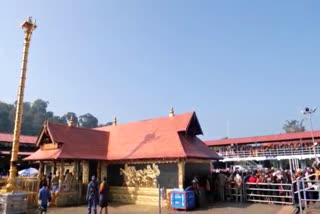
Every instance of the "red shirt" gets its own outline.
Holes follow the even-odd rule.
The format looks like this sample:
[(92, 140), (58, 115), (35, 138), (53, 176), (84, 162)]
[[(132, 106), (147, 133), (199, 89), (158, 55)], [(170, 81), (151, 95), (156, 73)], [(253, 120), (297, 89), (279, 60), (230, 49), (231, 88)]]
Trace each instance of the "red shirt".
[(248, 181), (250, 183), (256, 183), (256, 178), (252, 176), (251, 176)]

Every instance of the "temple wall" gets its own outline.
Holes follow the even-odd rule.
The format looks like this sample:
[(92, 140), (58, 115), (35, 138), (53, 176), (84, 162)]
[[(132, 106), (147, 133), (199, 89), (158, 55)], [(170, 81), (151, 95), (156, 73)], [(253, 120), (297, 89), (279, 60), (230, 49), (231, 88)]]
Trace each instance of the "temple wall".
[[(177, 163), (160, 163), (156, 165), (158, 165), (160, 172), (160, 174), (157, 179), (158, 184), (160, 184), (160, 187), (169, 188), (177, 188), (178, 186), (178, 167)], [(111, 187), (112, 186), (124, 186), (124, 180), (123, 175), (120, 174), (120, 168), (124, 168), (125, 164), (109, 164), (107, 169), (108, 181)], [(149, 164), (128, 164), (128, 166), (133, 166), (137, 169), (135, 170), (145, 169)]]
[[(140, 162), (124, 164), (124, 163), (109, 163), (102, 161), (97, 163), (96, 173), (91, 170), (91, 172), (101, 177), (107, 175), (108, 182), (110, 187), (110, 200), (114, 202), (139, 204), (154, 205), (158, 205), (159, 201), (159, 190), (156, 185), (159, 185), (166, 190), (167, 195), (169, 194), (171, 189), (183, 186), (184, 188), (190, 185), (192, 179), (197, 176), (199, 180), (203, 177), (210, 175), (210, 165), (208, 161), (198, 160), (175, 160), (177, 161), (147, 162)], [(79, 187), (67, 192), (60, 192), (55, 200), (57, 206), (78, 205), (85, 202), (86, 186), (89, 180), (90, 162), (88, 161), (82, 161), (78, 168), (84, 179), (80, 180)], [(67, 168), (71, 172), (73, 172), (74, 164), (73, 162), (64, 162), (65, 172)], [(56, 164), (57, 171), (61, 167), (58, 161)], [(152, 178), (150, 183), (145, 183), (145, 179), (149, 179)], [(162, 200), (162, 205), (168, 204), (166, 200)], [(130, 176), (130, 172), (132, 172), (133, 177), (128, 178), (128, 172)]]
[[(133, 204), (152, 205), (157, 206), (159, 203), (159, 192), (158, 188), (132, 187), (110, 187), (110, 198), (112, 202), (129, 203)], [(167, 205), (167, 201), (162, 199), (161, 203), (162, 207)]]

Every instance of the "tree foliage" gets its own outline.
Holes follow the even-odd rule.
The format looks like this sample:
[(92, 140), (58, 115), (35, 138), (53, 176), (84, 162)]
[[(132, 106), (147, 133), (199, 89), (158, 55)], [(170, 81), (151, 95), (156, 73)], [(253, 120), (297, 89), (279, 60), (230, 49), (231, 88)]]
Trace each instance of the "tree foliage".
[(79, 117), (79, 123), (80, 127), (91, 128), (98, 127), (98, 119), (89, 113), (86, 114)]
[(283, 128), (287, 134), (288, 133), (303, 132), (305, 131), (305, 128), (303, 124), (303, 119), (302, 121), (294, 120), (287, 120), (283, 126)]
[[(75, 125), (81, 127), (87, 128), (91, 128), (98, 127), (98, 119), (91, 114), (87, 113), (78, 117), (75, 112), (68, 112), (61, 116), (55, 115), (54, 112), (47, 110), (49, 102), (45, 101), (41, 99), (38, 99), (31, 103), (27, 102), (24, 103), (22, 123), (21, 134), (26, 135), (32, 135), (34, 136), (38, 134), (45, 120), (49, 120), (51, 122), (67, 125), (71, 117), (71, 115)], [(11, 133), (13, 132), (15, 116), (16, 103), (14, 104), (10, 104), (0, 101), (0, 132), (7, 133)], [(110, 121), (105, 125), (110, 124)]]

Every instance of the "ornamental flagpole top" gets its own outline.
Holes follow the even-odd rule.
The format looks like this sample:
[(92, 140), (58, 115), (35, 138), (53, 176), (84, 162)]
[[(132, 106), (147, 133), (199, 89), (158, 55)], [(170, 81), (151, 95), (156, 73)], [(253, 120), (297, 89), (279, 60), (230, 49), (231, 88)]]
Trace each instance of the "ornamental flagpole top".
[(117, 120), (116, 116), (115, 116), (112, 123), (113, 126), (117, 125)]
[(30, 33), (31, 32), (35, 29), (37, 28), (36, 21), (35, 19), (34, 23), (31, 16), (27, 18), (21, 25), (21, 26), (24, 30), (26, 33)]
[(174, 110), (172, 105), (169, 111), (169, 117), (174, 117), (175, 113), (174, 115)]

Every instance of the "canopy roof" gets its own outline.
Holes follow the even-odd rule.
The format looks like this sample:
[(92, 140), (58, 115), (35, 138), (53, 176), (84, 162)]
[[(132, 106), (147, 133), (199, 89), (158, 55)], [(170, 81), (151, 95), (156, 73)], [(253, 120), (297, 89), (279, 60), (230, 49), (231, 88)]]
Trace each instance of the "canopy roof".
[[(33, 144), (35, 144), (37, 139), (37, 137), (31, 136), (21, 135), (20, 138), (20, 143)], [(0, 133), (0, 142), (7, 142), (11, 143), (13, 140), (13, 134), (7, 133)]]
[[(262, 143), (275, 143), (275, 142), (279, 143), (283, 142), (294, 143), (294, 141), (298, 141), (311, 140), (312, 138), (312, 133), (310, 132), (297, 132), (295, 133), (288, 133), (271, 135), (261, 136), (246, 137), (238, 138), (223, 139), (207, 141), (204, 143), (208, 146), (219, 146), (235, 144), (243, 144)], [(313, 132), (314, 138), (320, 138), (320, 131), (315, 131)]]
[(219, 157), (215, 152), (207, 147), (196, 135), (203, 134), (195, 112), (191, 112), (171, 117), (166, 117), (158, 118), (125, 124), (101, 127), (92, 129), (81, 128), (51, 123), (46, 123), (43, 128), (41, 133), (38, 138), (37, 144), (40, 145), (44, 142), (43, 139), (47, 136), (54, 143), (59, 146), (54, 149), (40, 149), (25, 159), (28, 160), (72, 159), (89, 159), (114, 161), (152, 159), (194, 158), (209, 159), (218, 159)]

